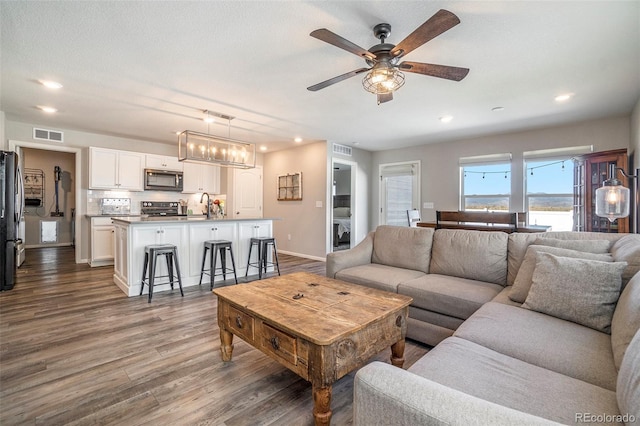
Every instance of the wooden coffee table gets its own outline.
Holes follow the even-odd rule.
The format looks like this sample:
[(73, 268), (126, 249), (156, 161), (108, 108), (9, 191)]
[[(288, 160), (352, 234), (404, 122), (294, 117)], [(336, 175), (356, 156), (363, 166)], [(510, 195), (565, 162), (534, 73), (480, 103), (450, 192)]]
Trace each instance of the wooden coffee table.
[(304, 272), (300, 272), (249, 283), (219, 288), (212, 290), (218, 297), (218, 321), (220, 332), (222, 361), (231, 361), (234, 335), (239, 337), (311, 383), (313, 391), (315, 424), (325, 425), (330, 423), (332, 413), (330, 408), (333, 383), (356, 368), (387, 347), (391, 346), (391, 363), (399, 368), (403, 366), (408, 307), (412, 301), (410, 297), (369, 288)]

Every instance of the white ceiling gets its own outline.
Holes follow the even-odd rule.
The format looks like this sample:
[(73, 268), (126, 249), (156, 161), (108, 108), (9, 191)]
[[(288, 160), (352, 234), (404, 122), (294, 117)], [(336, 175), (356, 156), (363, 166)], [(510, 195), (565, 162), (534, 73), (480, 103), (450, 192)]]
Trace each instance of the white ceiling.
[[(299, 136), (306, 142), (326, 140), (370, 150), (382, 150), (629, 113), (640, 96), (640, 1), (528, 1), (275, 1), (71, 2), (1, 1), (1, 107), (8, 120), (32, 123), (54, 129), (71, 129), (175, 144), (175, 130), (208, 131), (201, 112), (206, 109), (233, 116), (231, 137), (266, 145), (270, 151), (294, 145), (293, 138)], [(462, 23), (407, 55), (406, 60), (466, 67), (472, 71), (461, 83), (408, 73), (404, 87), (395, 93), (394, 101), (377, 106), (375, 96), (363, 90), (359, 75), (315, 93), (305, 87), (366, 65), (361, 58), (308, 36), (313, 29), (326, 28), (367, 49), (378, 42), (370, 30), (376, 23), (387, 22), (393, 26), (388, 43), (398, 43), (442, 7), (459, 16)], [(56, 80), (65, 86), (57, 92), (37, 84), (38, 78)], [(209, 132), (223, 137), (228, 134), (227, 122), (210, 126)], [(576, 93), (571, 101), (559, 105), (552, 98), (564, 92)], [(38, 110), (35, 105), (52, 105), (60, 111), (50, 116)], [(444, 125), (437, 118), (453, 114), (454, 120)], [(506, 108), (500, 112), (491, 112), (496, 105)]]

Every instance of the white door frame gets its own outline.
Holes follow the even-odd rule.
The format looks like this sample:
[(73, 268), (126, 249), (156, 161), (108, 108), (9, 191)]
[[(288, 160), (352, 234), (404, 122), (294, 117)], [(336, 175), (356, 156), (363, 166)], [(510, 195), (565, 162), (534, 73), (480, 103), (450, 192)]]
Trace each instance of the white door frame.
[(356, 195), (357, 197), (357, 190), (356, 181), (358, 169), (357, 168), (358, 164), (353, 161), (336, 158), (332, 158), (331, 167), (331, 184), (329, 187), (329, 191), (331, 195), (330, 199), (331, 201), (329, 212), (330, 219), (329, 223), (331, 224), (328, 229), (330, 236), (330, 246), (328, 252), (332, 252), (333, 250), (333, 201), (333, 196), (332, 194), (334, 175), (333, 175), (335, 164), (345, 164), (351, 167), (350, 179), (351, 211), (351, 229), (350, 248), (354, 247), (359, 223), (357, 219), (357, 212), (358, 214)]
[(81, 263), (82, 243), (83, 245), (81, 219), (84, 214), (84, 204), (82, 198), (82, 149), (73, 147), (61, 146), (13, 140), (9, 140), (9, 150), (15, 151), (16, 147), (23, 148), (28, 148), (51, 151), (72, 153), (75, 154), (75, 189), (76, 211), (74, 227), (75, 227), (75, 263)]
[(382, 171), (384, 167), (403, 165), (410, 164), (415, 164), (417, 169), (416, 188), (416, 193), (414, 196), (414, 201), (416, 205), (412, 207), (421, 211), (421, 160), (410, 160), (412, 161), (407, 161), (387, 163), (379, 164), (379, 171), (378, 175), (380, 179), (379, 184), (379, 189), (378, 224), (385, 224), (386, 220), (385, 221), (386, 213), (382, 210), (386, 204), (385, 186), (383, 184), (382, 175)]

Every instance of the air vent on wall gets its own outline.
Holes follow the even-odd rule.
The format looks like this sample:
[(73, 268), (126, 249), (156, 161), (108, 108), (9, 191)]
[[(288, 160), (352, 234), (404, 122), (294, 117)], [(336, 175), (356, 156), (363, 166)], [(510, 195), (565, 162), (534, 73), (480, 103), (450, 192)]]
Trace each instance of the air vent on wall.
[(33, 139), (50, 141), (63, 143), (63, 132), (43, 129), (33, 128)]
[(334, 143), (333, 146), (333, 153), (339, 154), (347, 156), (352, 156), (352, 148), (348, 146), (343, 145)]

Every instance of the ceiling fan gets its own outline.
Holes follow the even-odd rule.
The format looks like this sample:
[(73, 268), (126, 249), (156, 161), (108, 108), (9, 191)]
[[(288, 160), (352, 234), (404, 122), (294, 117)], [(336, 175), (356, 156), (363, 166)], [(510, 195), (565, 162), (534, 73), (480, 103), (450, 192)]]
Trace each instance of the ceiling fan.
[(460, 23), (459, 18), (451, 12), (441, 9), (397, 45), (390, 44), (384, 42), (391, 32), (391, 25), (386, 23), (377, 24), (373, 29), (374, 35), (382, 42), (367, 50), (324, 28), (310, 32), (311, 36), (364, 58), (369, 68), (360, 68), (308, 87), (309, 91), (317, 91), (359, 74), (369, 71), (363, 80), (363, 85), (366, 90), (377, 95), (378, 104), (393, 100), (393, 92), (401, 87), (404, 83), (404, 75), (403, 71), (458, 81), (462, 80), (470, 72), (468, 68), (404, 61), (399, 63), (400, 59), (415, 49)]

